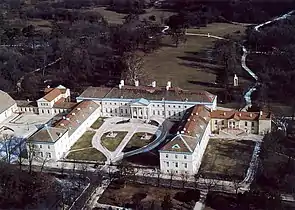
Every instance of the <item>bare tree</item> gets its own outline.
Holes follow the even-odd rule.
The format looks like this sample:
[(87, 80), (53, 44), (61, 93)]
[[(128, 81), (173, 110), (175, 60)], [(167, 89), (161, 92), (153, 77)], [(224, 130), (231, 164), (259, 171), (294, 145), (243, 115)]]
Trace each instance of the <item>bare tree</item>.
[(144, 64), (144, 62), (143, 57), (133, 53), (126, 53), (123, 57), (123, 62), (125, 67), (123, 73), (123, 79), (126, 79), (128, 83), (133, 83), (138, 80), (144, 80), (147, 75), (146, 74), (143, 68)]
[(169, 185), (170, 189), (172, 186), (172, 182), (175, 175), (175, 171), (171, 170), (169, 173)]
[(155, 169), (155, 173), (157, 176), (157, 186), (160, 186), (160, 182), (162, 173), (160, 169), (158, 168)]
[(183, 172), (182, 174), (181, 172), (181, 176), (182, 188), (185, 188), (185, 184), (186, 184), (189, 178), (189, 175), (187, 173)]
[(13, 136), (6, 134), (2, 134), (2, 138), (3, 146), (5, 150), (5, 161), (8, 163), (12, 162), (11, 161), (11, 156), (14, 149), (13, 145), (13, 141), (15, 141), (15, 137), (14, 139)]
[(44, 157), (40, 158), (42, 159), (42, 162), (40, 172), (42, 173), (43, 170), (45, 165), (49, 160), (49, 158), (48, 154), (44, 154)]
[(38, 150), (36, 146), (36, 144), (35, 146), (32, 142), (28, 141), (27, 144), (27, 153), (29, 168), (29, 173), (32, 173), (32, 169), (33, 161), (35, 158), (38, 152)]
[(150, 173), (148, 171), (143, 169), (143, 173), (142, 173), (145, 184), (148, 184)]
[(194, 174), (194, 188), (197, 189), (200, 176), (200, 174), (196, 173), (198, 174)]
[(208, 192), (210, 191), (215, 187), (216, 187), (218, 180), (213, 178), (212, 180), (212, 178), (210, 179), (205, 178), (204, 175), (200, 175), (201, 180), (202, 184), (207, 190)]

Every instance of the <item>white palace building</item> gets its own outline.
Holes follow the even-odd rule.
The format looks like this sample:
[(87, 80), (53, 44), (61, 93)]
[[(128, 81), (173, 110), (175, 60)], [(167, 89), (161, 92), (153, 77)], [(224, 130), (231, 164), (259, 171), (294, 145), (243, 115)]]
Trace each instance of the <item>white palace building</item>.
[(174, 138), (161, 148), (159, 149), (160, 157), (160, 167), (163, 173), (168, 173), (173, 172), (179, 174), (184, 173), (193, 174), (198, 172), (202, 158), (208, 143), (211, 134), (224, 134), (233, 133), (236, 135), (245, 135), (250, 134), (259, 135), (263, 135), (271, 130), (271, 114), (260, 112), (242, 112), (234, 110), (224, 109), (218, 109), (217, 104), (217, 96), (202, 90), (195, 90), (191, 91), (172, 86), (171, 82), (167, 82), (166, 87), (158, 87), (154, 81), (150, 86), (141, 86), (137, 80), (134, 85), (125, 85), (123, 79), (117, 87), (88, 87), (81, 95), (76, 98), (76, 102), (70, 102), (70, 90), (61, 85), (55, 88), (47, 87), (44, 92), (45, 95), (34, 103), (30, 101), (18, 101), (16, 102), (4, 93), (0, 92), (0, 98), (6, 99), (1, 101), (0, 106), (0, 121), (8, 117), (11, 112), (23, 113), (27, 112), (42, 115), (62, 116), (59, 120), (53, 124), (47, 125), (37, 131), (27, 139), (36, 149), (39, 157), (46, 157), (50, 159), (57, 160), (63, 157), (70, 148), (99, 117), (111, 117), (116, 116), (147, 120), (154, 118), (160, 118), (172, 121), (177, 122), (176, 130)]

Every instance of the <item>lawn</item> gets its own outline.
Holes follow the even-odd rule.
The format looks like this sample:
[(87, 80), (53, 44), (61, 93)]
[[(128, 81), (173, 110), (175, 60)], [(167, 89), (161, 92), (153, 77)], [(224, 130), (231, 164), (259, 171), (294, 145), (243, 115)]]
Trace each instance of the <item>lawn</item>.
[(92, 139), (95, 134), (95, 132), (93, 131), (86, 131), (75, 143), (71, 148), (71, 150), (81, 149), (86, 148), (92, 147)]
[(133, 135), (128, 143), (124, 149), (123, 152), (126, 152), (131, 151), (136, 149), (141, 148), (147, 145), (153, 141), (156, 137), (155, 135), (147, 133), (148, 135), (152, 135), (150, 139), (141, 139), (142, 136), (146, 134), (142, 132), (138, 132)]
[(206, 34), (209, 33), (216, 36), (221, 36), (223, 37), (228, 34), (232, 34), (233, 36), (237, 36), (242, 35), (245, 33), (246, 27), (239, 25), (230, 24), (226, 23), (210, 23), (212, 24), (208, 24), (206, 27), (194, 28), (187, 29), (187, 32), (192, 33), (202, 33)]
[(106, 158), (101, 152), (94, 148), (87, 148), (87, 149), (76, 151), (71, 152), (67, 155), (66, 159), (82, 160), (87, 161), (97, 161), (102, 162), (106, 161)]
[(99, 129), (102, 124), (104, 123), (104, 119), (106, 118), (102, 117), (99, 117), (91, 126), (91, 128), (95, 129)]
[[(186, 197), (191, 197), (191, 195), (188, 196), (184, 191), (175, 189), (171, 189), (163, 187), (156, 187), (147, 185), (137, 184), (131, 184), (127, 183), (124, 188), (124, 184), (121, 184), (117, 181), (113, 181), (110, 185), (102, 195), (98, 201), (100, 203), (123, 207), (124, 205), (126, 208), (137, 209), (134, 205), (134, 201), (139, 201), (140, 204), (146, 208), (143, 209), (159, 209), (156, 207), (160, 207), (165, 195), (169, 194), (173, 205), (173, 209), (192, 209), (194, 203), (191, 203), (191, 205), (185, 204), (184, 205), (183, 196), (185, 193)], [(199, 194), (195, 192), (196, 201), (198, 200)], [(154, 201), (154, 208), (150, 208)]]
[[(178, 86), (185, 89), (198, 89), (207, 90), (214, 93), (222, 90), (214, 85), (216, 79), (216, 74), (222, 67), (215, 62), (211, 57), (210, 53), (214, 45), (215, 39), (210, 39), (206, 37), (191, 36), (187, 36), (187, 41), (176, 48), (171, 42), (170, 37), (164, 38), (165, 45), (158, 50), (144, 57), (145, 60), (144, 67), (148, 73), (149, 77), (148, 79), (157, 81), (157, 85), (162, 86), (166, 85), (167, 81), (171, 81), (173, 86)], [(209, 31), (218, 35), (222, 35), (226, 32), (230, 34), (234, 33), (239, 28), (242, 32), (243, 27), (230, 24), (220, 23), (216, 24), (208, 24), (208, 26), (200, 29), (192, 29), (188, 31), (199, 33), (205, 33)], [(240, 78), (240, 86), (248, 86), (250, 82), (248, 77), (244, 75), (238, 75)], [(233, 77), (229, 80), (232, 81)]]
[(114, 138), (110, 137), (108, 137), (106, 136), (110, 133), (108, 132), (109, 133), (104, 133), (102, 137), (101, 138), (101, 144), (109, 150), (111, 151), (115, 151), (116, 149), (122, 141), (128, 132), (119, 132), (115, 131), (113, 132), (117, 134)]
[(244, 140), (240, 141), (235, 140), (215, 139), (210, 139), (204, 155), (202, 161), (200, 169), (200, 173), (202, 173), (208, 178), (212, 177), (216, 177), (223, 178), (229, 175), (236, 179), (241, 180), (245, 177), (252, 155), (255, 144), (253, 141), (248, 141)]

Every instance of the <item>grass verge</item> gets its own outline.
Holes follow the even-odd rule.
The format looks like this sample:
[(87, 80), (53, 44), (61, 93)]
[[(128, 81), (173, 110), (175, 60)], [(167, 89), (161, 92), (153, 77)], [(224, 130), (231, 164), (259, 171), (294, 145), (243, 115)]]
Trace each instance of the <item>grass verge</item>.
[(86, 149), (78, 151), (74, 151), (69, 153), (66, 158), (69, 159), (79, 160), (90, 161), (95, 161), (102, 162), (106, 161), (106, 158), (101, 152), (94, 148), (86, 148)]
[(104, 122), (104, 119), (106, 118), (101, 117), (97, 119), (91, 126), (91, 128), (95, 129), (99, 129), (100, 127)]
[(86, 131), (75, 143), (71, 148), (71, 150), (81, 149), (85, 148), (92, 147), (92, 139), (95, 133), (94, 131)]
[(130, 140), (124, 149), (123, 152), (131, 151), (136, 149), (141, 148), (147, 145), (153, 141), (156, 137), (156, 135), (148, 133), (147, 134), (152, 136), (148, 139), (142, 139), (140, 138), (146, 134), (147, 133), (141, 132), (137, 132), (139, 133), (135, 133)]
[(101, 138), (101, 144), (109, 150), (111, 151), (115, 151), (116, 149), (120, 144), (128, 132), (117, 132), (115, 131), (113, 132), (117, 134), (116, 136), (112, 138), (113, 137), (108, 137), (106, 136), (110, 133), (109, 132), (104, 134), (103, 135)]

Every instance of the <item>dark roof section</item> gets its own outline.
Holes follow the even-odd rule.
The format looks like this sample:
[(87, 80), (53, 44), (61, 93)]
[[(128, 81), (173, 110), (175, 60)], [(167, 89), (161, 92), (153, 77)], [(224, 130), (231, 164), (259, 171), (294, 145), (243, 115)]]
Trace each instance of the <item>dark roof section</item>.
[(75, 107), (77, 104), (78, 103), (72, 102), (68, 102), (64, 100), (66, 99), (62, 98), (56, 102), (53, 106), (53, 108), (67, 109), (71, 109)]
[(16, 100), (17, 106), (20, 107), (37, 107), (37, 105), (36, 101), (32, 101), (22, 100)]
[(165, 87), (161, 87), (139, 86), (138, 87), (134, 86), (125, 85), (120, 89), (117, 87), (112, 88), (100, 87), (89, 87), (77, 98), (121, 98), (130, 99), (143, 98), (149, 100), (164, 100), (163, 99), (170, 101), (190, 101), (197, 102), (212, 103), (216, 96), (206, 91), (201, 90), (195, 91), (184, 90), (180, 88), (176, 87), (172, 87), (167, 91)]
[(55, 142), (66, 133), (67, 130), (66, 129), (50, 127), (45, 126), (45, 127), (41, 129), (28, 138), (28, 141), (45, 142), (49, 142), (53, 143)]
[(214, 110), (210, 113), (210, 117), (214, 119), (226, 119), (245, 120), (254, 121), (259, 120), (267, 120), (271, 119), (272, 115), (271, 113), (267, 112), (250, 112), (236, 111), (234, 110), (230, 111), (218, 110)]

